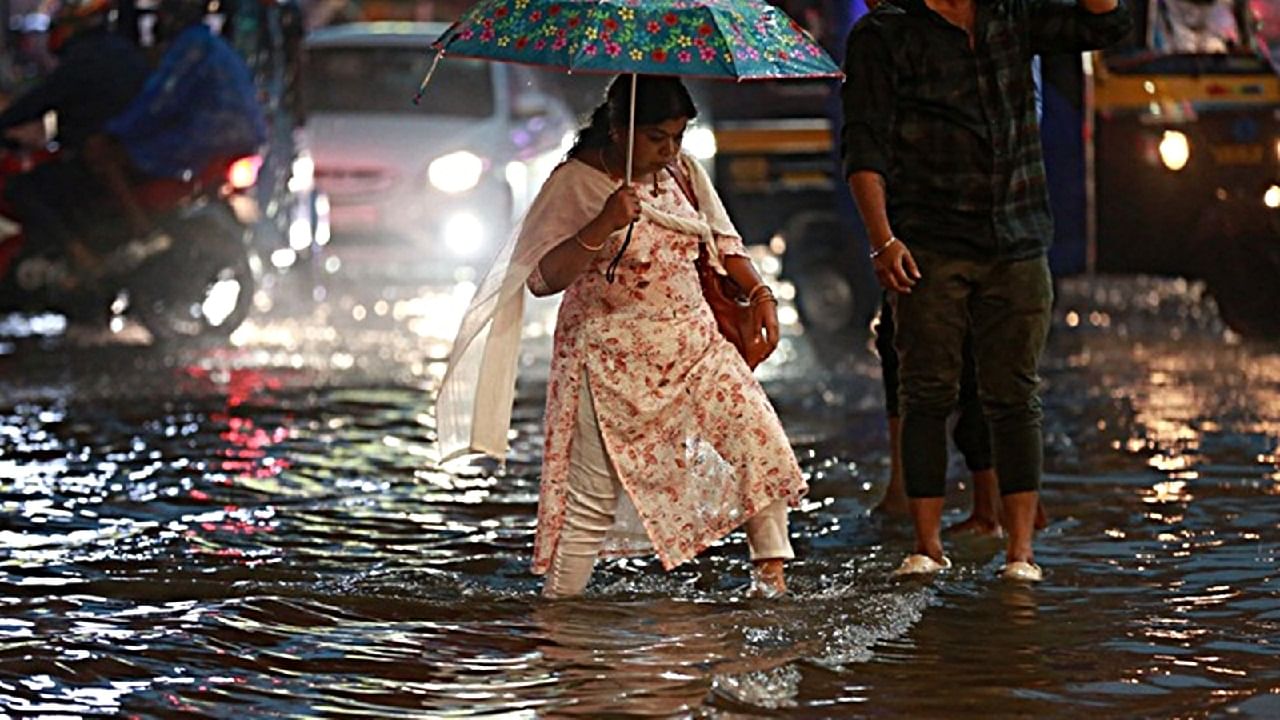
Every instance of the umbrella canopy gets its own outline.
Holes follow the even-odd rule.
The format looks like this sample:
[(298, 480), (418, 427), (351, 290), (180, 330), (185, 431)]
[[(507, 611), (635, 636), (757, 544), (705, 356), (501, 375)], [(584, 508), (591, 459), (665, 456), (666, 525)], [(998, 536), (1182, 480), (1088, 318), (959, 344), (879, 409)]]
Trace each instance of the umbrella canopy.
[(840, 76), (839, 68), (811, 36), (783, 12), (762, 0), (483, 0), (471, 8), (432, 45), (445, 54), (560, 68), (570, 72), (655, 74), (742, 80)]

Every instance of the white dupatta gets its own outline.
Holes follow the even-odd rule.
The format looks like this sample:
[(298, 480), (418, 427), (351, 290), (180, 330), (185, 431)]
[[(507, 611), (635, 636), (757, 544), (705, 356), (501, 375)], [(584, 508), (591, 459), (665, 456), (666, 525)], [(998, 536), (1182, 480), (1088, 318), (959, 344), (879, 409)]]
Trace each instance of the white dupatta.
[[(441, 462), (478, 452), (501, 460), (506, 458), (523, 318), (525, 285), (536, 265), (551, 250), (571, 237), (598, 214), (619, 183), (604, 173), (580, 161), (570, 159), (560, 164), (551, 174), (521, 222), (484, 275), (466, 311), (454, 341), (435, 405), (437, 436)], [(698, 221), (672, 216), (641, 201), (644, 218), (680, 232), (698, 235), (708, 244), (712, 267), (725, 275), (714, 235), (738, 236), (706, 172), (693, 158), (682, 154), (680, 159), (692, 181), (700, 209)]]

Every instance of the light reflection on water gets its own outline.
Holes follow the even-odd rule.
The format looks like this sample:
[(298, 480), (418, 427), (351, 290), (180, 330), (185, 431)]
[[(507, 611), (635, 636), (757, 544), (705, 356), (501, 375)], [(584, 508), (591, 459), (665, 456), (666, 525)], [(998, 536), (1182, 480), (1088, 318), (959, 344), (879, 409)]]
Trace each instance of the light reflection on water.
[(299, 317), (269, 317), (249, 327), (238, 350), (164, 353), (111, 345), (44, 351), (19, 337), (17, 350), (0, 358), (0, 580), (0, 708), (15, 714), (111, 715), (232, 714), (375, 717), (647, 715), (845, 717), (907, 714), (920, 717), (1059, 716), (1280, 715), (1280, 551), (1280, 352), (1226, 336), (1191, 285), (1133, 279), (1064, 287), (1045, 375), (1049, 526), (1038, 546), (1049, 579), (1034, 589), (996, 581), (999, 545), (977, 540), (952, 543), (955, 570), (931, 584), (887, 578), (911, 541), (901, 524), (866, 515), (886, 472), (878, 379), (872, 359), (859, 355), (833, 376), (817, 372), (806, 341), (789, 337), (790, 362), (767, 368), (767, 382), (813, 487), (807, 505), (792, 515), (797, 536), (791, 598), (769, 603), (744, 599), (748, 567), (740, 534), (670, 575), (645, 559), (602, 565), (586, 601), (543, 603), (527, 570), (536, 501), (545, 343), (530, 342), (516, 413), (512, 458), (505, 467), (481, 462), (450, 473), (432, 464), (434, 432), (426, 399), (439, 377), (439, 352), (409, 324), (431, 308), (393, 297), (358, 323), (340, 298)]

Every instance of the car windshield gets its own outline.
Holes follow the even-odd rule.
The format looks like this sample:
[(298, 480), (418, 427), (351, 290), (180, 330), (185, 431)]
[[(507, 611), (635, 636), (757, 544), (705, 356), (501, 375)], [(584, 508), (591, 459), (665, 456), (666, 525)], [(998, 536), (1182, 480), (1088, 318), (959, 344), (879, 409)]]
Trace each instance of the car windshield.
[(372, 114), (423, 114), (466, 117), (487, 117), (495, 113), (490, 64), (481, 61), (455, 58), (442, 59), (420, 104), (411, 102), (429, 65), (432, 55), (418, 47), (314, 47), (310, 49), (307, 75), (308, 101), (312, 111)]
[(1132, 0), (1136, 22), (1134, 31), (1128, 39), (1105, 52), (1108, 68), (1116, 73), (1159, 74), (1255, 74), (1269, 71), (1265, 48), (1247, 23), (1254, 22), (1250, 4), (1244, 0)]
[(1160, 0), (1155, 4), (1150, 38), (1154, 49), (1171, 54), (1222, 54), (1243, 52), (1243, 37), (1236, 12), (1241, 9), (1235, 0)]

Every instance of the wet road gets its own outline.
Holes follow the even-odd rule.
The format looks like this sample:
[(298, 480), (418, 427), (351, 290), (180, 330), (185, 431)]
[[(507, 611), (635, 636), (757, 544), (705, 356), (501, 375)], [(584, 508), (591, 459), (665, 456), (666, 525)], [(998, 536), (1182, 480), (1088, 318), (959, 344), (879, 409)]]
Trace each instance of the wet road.
[[(979, 539), (953, 544), (954, 570), (930, 584), (887, 578), (911, 543), (902, 523), (868, 515), (887, 474), (878, 368), (866, 348), (853, 348), (834, 371), (823, 371), (807, 338), (794, 334), (762, 373), (812, 484), (807, 505), (792, 515), (797, 553), (790, 598), (769, 602), (743, 599), (748, 569), (740, 533), (671, 575), (645, 560), (603, 566), (584, 601), (546, 603), (527, 570), (535, 512), (546, 315), (532, 324), (516, 410), (513, 458), (504, 470), (486, 462), (450, 471), (435, 465), (430, 399), (466, 288), (439, 290), (382, 282), (376, 292), (333, 286), (320, 304), (276, 302), (237, 334), (234, 348), (156, 352), (128, 333), (34, 336), (31, 318), (0, 322), (0, 606), (0, 711), (13, 716), (408, 717), (1069, 717), (1280, 717), (1280, 347), (1247, 344), (1225, 332), (1194, 284), (1129, 278), (1064, 283), (1045, 370), (1049, 526), (1037, 544), (1048, 580), (1032, 589), (996, 580), (1001, 548)], [(966, 491), (955, 486), (952, 517), (960, 518)]]

